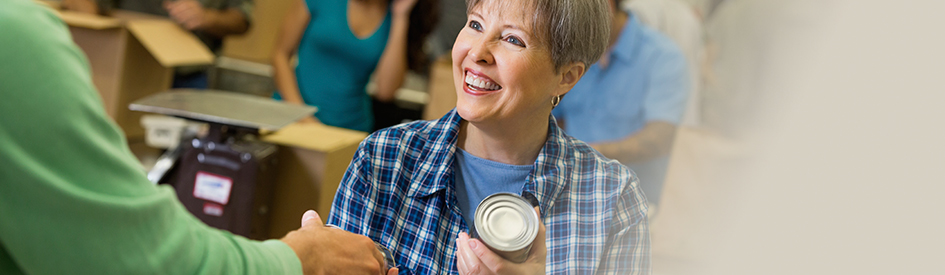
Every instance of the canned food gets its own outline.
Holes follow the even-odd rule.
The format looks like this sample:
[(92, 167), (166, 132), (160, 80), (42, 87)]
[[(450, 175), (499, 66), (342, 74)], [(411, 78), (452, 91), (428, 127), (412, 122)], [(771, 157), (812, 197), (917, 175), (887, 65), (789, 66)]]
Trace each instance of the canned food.
[(384, 246), (377, 242), (375, 242), (375, 244), (377, 248), (381, 253), (384, 256), (387, 270), (391, 269), (397, 266), (397, 265), (393, 257), (393, 253)]
[(509, 193), (496, 193), (485, 198), (477, 207), (475, 215), (475, 227), (478, 238), (497, 254), (512, 262), (520, 263), (526, 260), (539, 229), (539, 218), (529, 201), (515, 194)]

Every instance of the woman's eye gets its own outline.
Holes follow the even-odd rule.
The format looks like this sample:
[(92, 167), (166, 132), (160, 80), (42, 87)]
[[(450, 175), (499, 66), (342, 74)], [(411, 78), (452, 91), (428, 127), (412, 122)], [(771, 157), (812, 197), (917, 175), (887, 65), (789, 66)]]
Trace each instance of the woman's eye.
[(510, 43), (518, 46), (525, 47), (525, 45), (521, 40), (514, 36), (510, 36), (506, 38), (506, 41)]
[(479, 22), (475, 21), (470, 21), (469, 23), (469, 27), (475, 30), (480, 31), (482, 30), (482, 27)]

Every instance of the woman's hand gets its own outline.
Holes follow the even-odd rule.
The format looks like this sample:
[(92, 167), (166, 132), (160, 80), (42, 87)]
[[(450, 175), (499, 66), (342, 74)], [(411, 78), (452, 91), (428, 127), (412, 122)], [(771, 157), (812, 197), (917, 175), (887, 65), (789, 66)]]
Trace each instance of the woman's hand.
[(208, 21), (208, 12), (200, 3), (194, 0), (180, 0), (176, 1), (164, 1), (163, 5), (170, 17), (172, 19), (188, 30), (195, 30), (204, 28)]
[(392, 16), (407, 18), (410, 14), (414, 6), (418, 0), (393, 0), (392, 7)]
[[(543, 223), (539, 223), (539, 230), (525, 263), (516, 263), (508, 261), (492, 251), (479, 240), (475, 239), (470, 239), (466, 233), (461, 233), (457, 239), (457, 266), (460, 274), (466, 275), (469, 274), (545, 274), (545, 266), (547, 251), (545, 240), (545, 227)], [(539, 212), (537, 206), (534, 211)]]

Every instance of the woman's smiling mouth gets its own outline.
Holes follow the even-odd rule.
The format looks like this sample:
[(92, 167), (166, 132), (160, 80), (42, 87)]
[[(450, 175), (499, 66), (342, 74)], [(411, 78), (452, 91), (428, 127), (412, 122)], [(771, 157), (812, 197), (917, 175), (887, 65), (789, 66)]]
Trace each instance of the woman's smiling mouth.
[(489, 92), (496, 91), (503, 88), (487, 76), (478, 73), (467, 69), (464, 80), (466, 88), (475, 92)]

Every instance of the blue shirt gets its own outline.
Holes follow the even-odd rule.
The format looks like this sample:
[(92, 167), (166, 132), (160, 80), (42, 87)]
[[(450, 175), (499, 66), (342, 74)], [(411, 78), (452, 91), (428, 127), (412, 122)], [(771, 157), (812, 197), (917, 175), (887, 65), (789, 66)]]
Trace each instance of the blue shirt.
[(641, 24), (631, 13), (613, 48), (608, 66), (603, 69), (599, 63), (592, 65), (571, 91), (564, 96), (561, 102), (553, 111), (555, 117), (564, 121), (565, 131), (576, 138), (589, 143), (612, 141), (623, 139), (639, 131), (648, 121), (661, 121), (678, 124), (684, 112), (689, 91), (688, 67), (684, 56), (675, 44), (668, 38)]
[[(453, 110), (439, 120), (414, 122), (381, 130), (372, 134), (361, 143), (339, 187), (327, 222), (352, 232), (365, 235), (391, 250), (403, 274), (456, 274), (456, 238), (460, 232), (469, 232), (457, 202), (454, 167), (457, 140), (461, 117)], [(550, 123), (547, 138), (525, 182), (522, 192), (534, 195), (539, 202), (540, 218), (546, 228), (547, 272), (557, 274), (649, 274), (651, 270), (650, 259), (650, 243), (646, 216), (647, 206), (634, 174), (619, 162), (607, 159), (586, 144), (563, 133), (549, 116)]]
[(489, 160), (477, 157), (459, 148), (455, 157), (454, 165), (457, 201), (460, 209), (471, 232), (475, 231), (475, 213), (479, 204), (486, 196), (502, 192), (521, 194), (527, 177), (532, 169), (532, 165), (512, 165)]
[[(389, 8), (384, 20), (374, 33), (363, 39), (356, 37), (350, 30), (347, 18), (347, 9), (348, 1), (327, 1), (305, 0), (311, 16), (298, 48), (298, 65), (295, 70), (300, 94), (306, 104), (319, 107), (315, 115), (323, 124), (368, 132), (372, 131), (374, 122), (371, 100), (365, 89), (371, 75), (375, 69), (385, 48), (390, 32), (391, 17)], [(276, 93), (273, 98), (280, 99), (280, 95)]]

